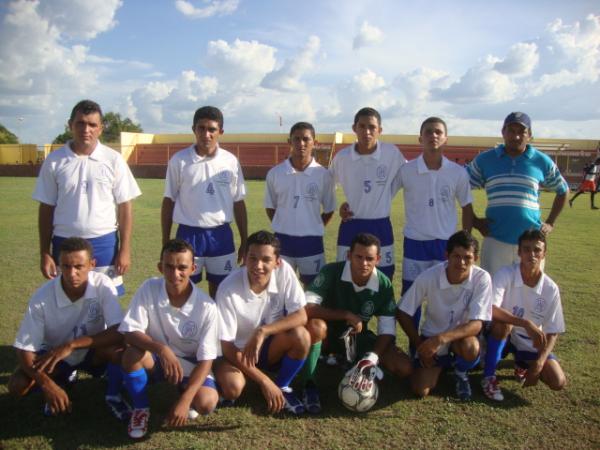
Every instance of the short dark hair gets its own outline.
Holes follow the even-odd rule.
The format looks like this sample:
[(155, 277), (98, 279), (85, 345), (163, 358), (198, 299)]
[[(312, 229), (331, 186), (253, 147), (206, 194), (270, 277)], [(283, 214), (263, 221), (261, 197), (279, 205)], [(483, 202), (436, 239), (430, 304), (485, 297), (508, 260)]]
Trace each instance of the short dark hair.
[(65, 239), (60, 243), (59, 248), (59, 255), (65, 253), (65, 254), (70, 253), (81, 251), (86, 251), (88, 254), (90, 259), (93, 259), (93, 254), (94, 254), (92, 245), (85, 239), (78, 237), (70, 237)]
[(191, 244), (181, 239), (171, 239), (164, 244), (161, 250), (160, 255), (161, 262), (165, 253), (183, 253), (187, 251), (191, 253), (193, 259), (194, 257), (194, 250)]
[(245, 251), (248, 252), (251, 245), (269, 245), (273, 247), (275, 255), (278, 257), (280, 256), (280, 242), (278, 238), (272, 233), (263, 229), (252, 234), (247, 238)]
[(443, 125), (446, 135), (447, 133), (447, 125), (444, 120), (438, 117), (432, 116), (433, 117), (428, 117), (421, 125), (419, 134), (421, 135), (423, 131), (423, 129), (426, 124), (433, 123), (439, 123)]
[(103, 114), (101, 108), (99, 104), (91, 100), (82, 100), (75, 105), (72, 110), (70, 117), (69, 122), (72, 122), (77, 114), (80, 113), (84, 115), (88, 115), (94, 113), (98, 113), (102, 122), (103, 120)]
[(523, 241), (539, 241), (544, 243), (544, 249), (547, 250), (547, 243), (545, 234), (539, 229), (528, 229), (521, 234), (518, 239), (518, 248), (520, 249)]
[(449, 254), (457, 247), (461, 247), (465, 249), (472, 249), (474, 254), (477, 255), (479, 250), (479, 244), (477, 240), (468, 231), (462, 230), (453, 234), (448, 240), (446, 248), (447, 253)]
[(379, 112), (373, 108), (369, 107), (363, 107), (365, 108), (362, 108), (355, 114), (354, 119), (354, 125), (356, 125), (361, 117), (374, 117), (378, 120), (378, 125), (381, 126), (381, 116)]
[(367, 247), (373, 246), (377, 246), (377, 254), (381, 253), (380, 252), (381, 246), (380, 241), (375, 235), (368, 233), (359, 233), (355, 235), (351, 242), (350, 248), (350, 252), (352, 252), (357, 244)]
[(313, 125), (307, 122), (297, 122), (291, 127), (290, 132), (290, 138), (294, 132), (298, 130), (308, 130), (311, 132), (313, 139), (315, 138), (316, 134)]
[(197, 109), (195, 112), (193, 120), (193, 128), (195, 129), (198, 121), (202, 119), (214, 120), (214, 121), (218, 122), (219, 128), (221, 130), (223, 129), (224, 121), (223, 115), (221, 111), (217, 108), (212, 106), (204, 106)]

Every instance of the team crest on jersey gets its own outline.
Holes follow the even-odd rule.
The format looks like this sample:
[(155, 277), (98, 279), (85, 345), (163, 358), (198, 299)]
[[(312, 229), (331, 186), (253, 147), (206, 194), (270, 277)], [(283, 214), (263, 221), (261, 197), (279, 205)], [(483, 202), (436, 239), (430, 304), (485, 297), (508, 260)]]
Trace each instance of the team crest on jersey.
[(101, 308), (98, 302), (94, 301), (89, 304), (88, 311), (88, 322), (96, 322), (100, 319), (102, 315)]
[(325, 278), (323, 275), (324, 274), (318, 274), (316, 278), (313, 281), (313, 285), (318, 288), (322, 286), (324, 282)]
[(381, 180), (385, 180), (387, 176), (387, 167), (384, 165), (379, 165), (376, 170), (376, 175), (377, 179)]
[(535, 302), (534, 309), (535, 312), (539, 314), (540, 314), (545, 310), (546, 306), (546, 300), (543, 298), (537, 298)]
[(187, 338), (188, 339), (192, 338), (196, 335), (198, 331), (198, 327), (196, 323), (193, 321), (189, 320), (185, 322), (181, 328), (181, 333), (183, 338)]
[(222, 169), (216, 173), (216, 182), (222, 184), (227, 184), (231, 183), (232, 178), (232, 174), (230, 170)]
[(365, 318), (369, 318), (373, 315), (374, 309), (374, 303), (371, 301), (367, 301), (362, 305), (361, 310), (361, 316)]
[(311, 199), (315, 199), (318, 195), (319, 189), (317, 183), (311, 182), (306, 187), (306, 197)]
[(446, 185), (440, 189), (440, 196), (441, 200), (443, 203), (447, 203), (450, 202), (450, 188)]

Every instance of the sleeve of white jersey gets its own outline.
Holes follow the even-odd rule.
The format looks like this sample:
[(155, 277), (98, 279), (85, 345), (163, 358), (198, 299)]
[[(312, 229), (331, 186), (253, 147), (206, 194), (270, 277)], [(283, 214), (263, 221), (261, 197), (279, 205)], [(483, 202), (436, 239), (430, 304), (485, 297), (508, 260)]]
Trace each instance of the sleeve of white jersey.
[(169, 161), (168, 163), (165, 181), (164, 197), (169, 198), (175, 202), (178, 196), (181, 183), (181, 169), (179, 165), (179, 158), (175, 154)]
[(398, 303), (398, 309), (403, 312), (411, 316), (413, 316), (417, 309), (423, 302), (427, 294), (426, 280), (422, 273), (415, 280), (411, 286)]
[(152, 303), (152, 295), (149, 283), (152, 280), (148, 280), (137, 290), (132, 299), (128, 310), (120, 325), (118, 330), (122, 333), (138, 331), (145, 333), (148, 328), (149, 320), (148, 309)]
[(244, 199), (246, 195), (246, 191), (245, 182), (241, 166), (238, 160), (236, 159), (237, 172), (235, 176), (235, 182), (233, 188), (232, 197), (234, 202), (240, 201)]
[(456, 197), (461, 207), (463, 207), (469, 204), (473, 203), (472, 192), (468, 172), (465, 170), (461, 172), (461, 173), (457, 183), (456, 192)]
[(332, 173), (329, 171), (325, 171), (323, 178), (323, 185), (322, 202), (323, 212), (328, 213), (333, 212), (336, 208), (335, 184)]
[(555, 334), (560, 334), (565, 332), (565, 326), (560, 295), (558, 286), (554, 285), (553, 290), (552, 307), (544, 319), (544, 323), (542, 325), (542, 329), (544, 333)]
[(275, 189), (274, 184), (274, 174), (272, 168), (267, 174), (265, 186), (264, 201), (264, 207), (268, 209), (277, 209), (277, 198)]
[(306, 299), (304, 291), (298, 279), (290, 265), (282, 261), (282, 264), (278, 270), (282, 270), (284, 273), (284, 278), (285, 282), (284, 287), (284, 301), (287, 312), (292, 313), (298, 311), (306, 305)]
[(477, 280), (474, 286), (473, 295), (469, 304), (469, 320), (475, 320), (490, 321), (492, 318), (492, 281), (490, 275), (485, 271), (482, 270), (478, 272)]
[(234, 342), (237, 334), (237, 319), (231, 297), (232, 294), (219, 288), (216, 295), (216, 300), (218, 311), (218, 335), (220, 341)]
[(111, 280), (107, 279), (107, 283), (101, 285), (102, 305), (106, 327), (110, 327), (121, 323), (123, 319), (124, 315), (123, 311), (119, 302), (117, 292)]
[(217, 306), (212, 302), (206, 302), (206, 310), (205, 320), (202, 326), (200, 337), (200, 343), (196, 355), (196, 359), (199, 361), (214, 360), (219, 356), (220, 343), (219, 338), (219, 322), (217, 310)]
[(510, 283), (511, 279), (512, 271), (503, 268), (498, 271), (494, 275), (492, 279), (492, 305), (497, 307), (501, 307), (508, 310), (505, 300), (506, 291)]
[(25, 351), (36, 352), (42, 350), (44, 342), (45, 323), (42, 309), (42, 305), (32, 300), (28, 303), (28, 307), (20, 326), (13, 345), (14, 347)]
[(58, 198), (58, 186), (55, 177), (51, 159), (47, 158), (43, 163), (40, 170), (32, 198), (35, 200), (45, 204), (55, 206)]
[(141, 195), (141, 192), (137, 183), (129, 167), (122, 156), (119, 155), (115, 163), (115, 179), (113, 189), (113, 194), (117, 204), (125, 203)]

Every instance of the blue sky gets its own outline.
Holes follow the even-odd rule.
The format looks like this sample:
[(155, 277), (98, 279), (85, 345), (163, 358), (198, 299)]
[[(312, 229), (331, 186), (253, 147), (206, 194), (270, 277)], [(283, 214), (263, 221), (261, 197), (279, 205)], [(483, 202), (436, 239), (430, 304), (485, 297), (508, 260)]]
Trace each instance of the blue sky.
[(423, 118), (437, 114), (448, 121), (450, 135), (498, 136), (503, 118), (509, 111), (522, 110), (531, 114), (536, 137), (600, 139), (600, 4), (596, 1), (422, 1), (380, 0), (377, 4), (360, 1), (315, 1), (185, 0), (169, 1), (117, 0), (0, 0), (0, 122), (19, 135), (21, 141), (41, 144), (52, 140), (63, 128), (72, 106), (83, 97), (97, 100), (105, 111), (115, 111), (139, 121), (147, 133), (189, 132), (194, 109), (205, 104), (217, 105), (225, 112), (225, 132), (279, 132), (279, 115), (286, 131), (296, 120), (312, 121), (320, 132), (350, 131), (353, 114), (361, 106), (373, 106), (382, 112), (384, 133), (415, 134)]

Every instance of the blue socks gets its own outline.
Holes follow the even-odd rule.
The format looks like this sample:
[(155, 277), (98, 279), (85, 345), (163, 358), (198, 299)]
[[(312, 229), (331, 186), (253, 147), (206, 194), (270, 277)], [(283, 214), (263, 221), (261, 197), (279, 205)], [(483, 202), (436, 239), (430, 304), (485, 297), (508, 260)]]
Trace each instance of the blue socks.
[(460, 372), (465, 373), (476, 366), (479, 362), (480, 360), (479, 355), (475, 360), (471, 361), (467, 361), (461, 357), (456, 355), (454, 365), (456, 371)]
[(281, 363), (281, 367), (277, 375), (275, 382), (276, 385), (281, 388), (290, 386), (289, 385), (300, 370), (304, 364), (305, 359), (295, 359), (291, 358), (286, 355), (282, 358)]
[(107, 363), (106, 372), (108, 386), (107, 384), (106, 395), (109, 396), (116, 396), (120, 394), (121, 388), (123, 384), (123, 373), (121, 367), (112, 363)]
[(130, 373), (122, 372), (125, 386), (133, 403), (134, 409), (149, 408), (149, 402), (146, 390), (146, 387), (148, 379), (146, 371), (143, 368)]
[(485, 358), (485, 365), (483, 374), (485, 378), (486, 377), (495, 375), (496, 369), (498, 363), (502, 358), (502, 353), (506, 343), (506, 339), (501, 340), (497, 339), (490, 335), (487, 339), (487, 348)]

